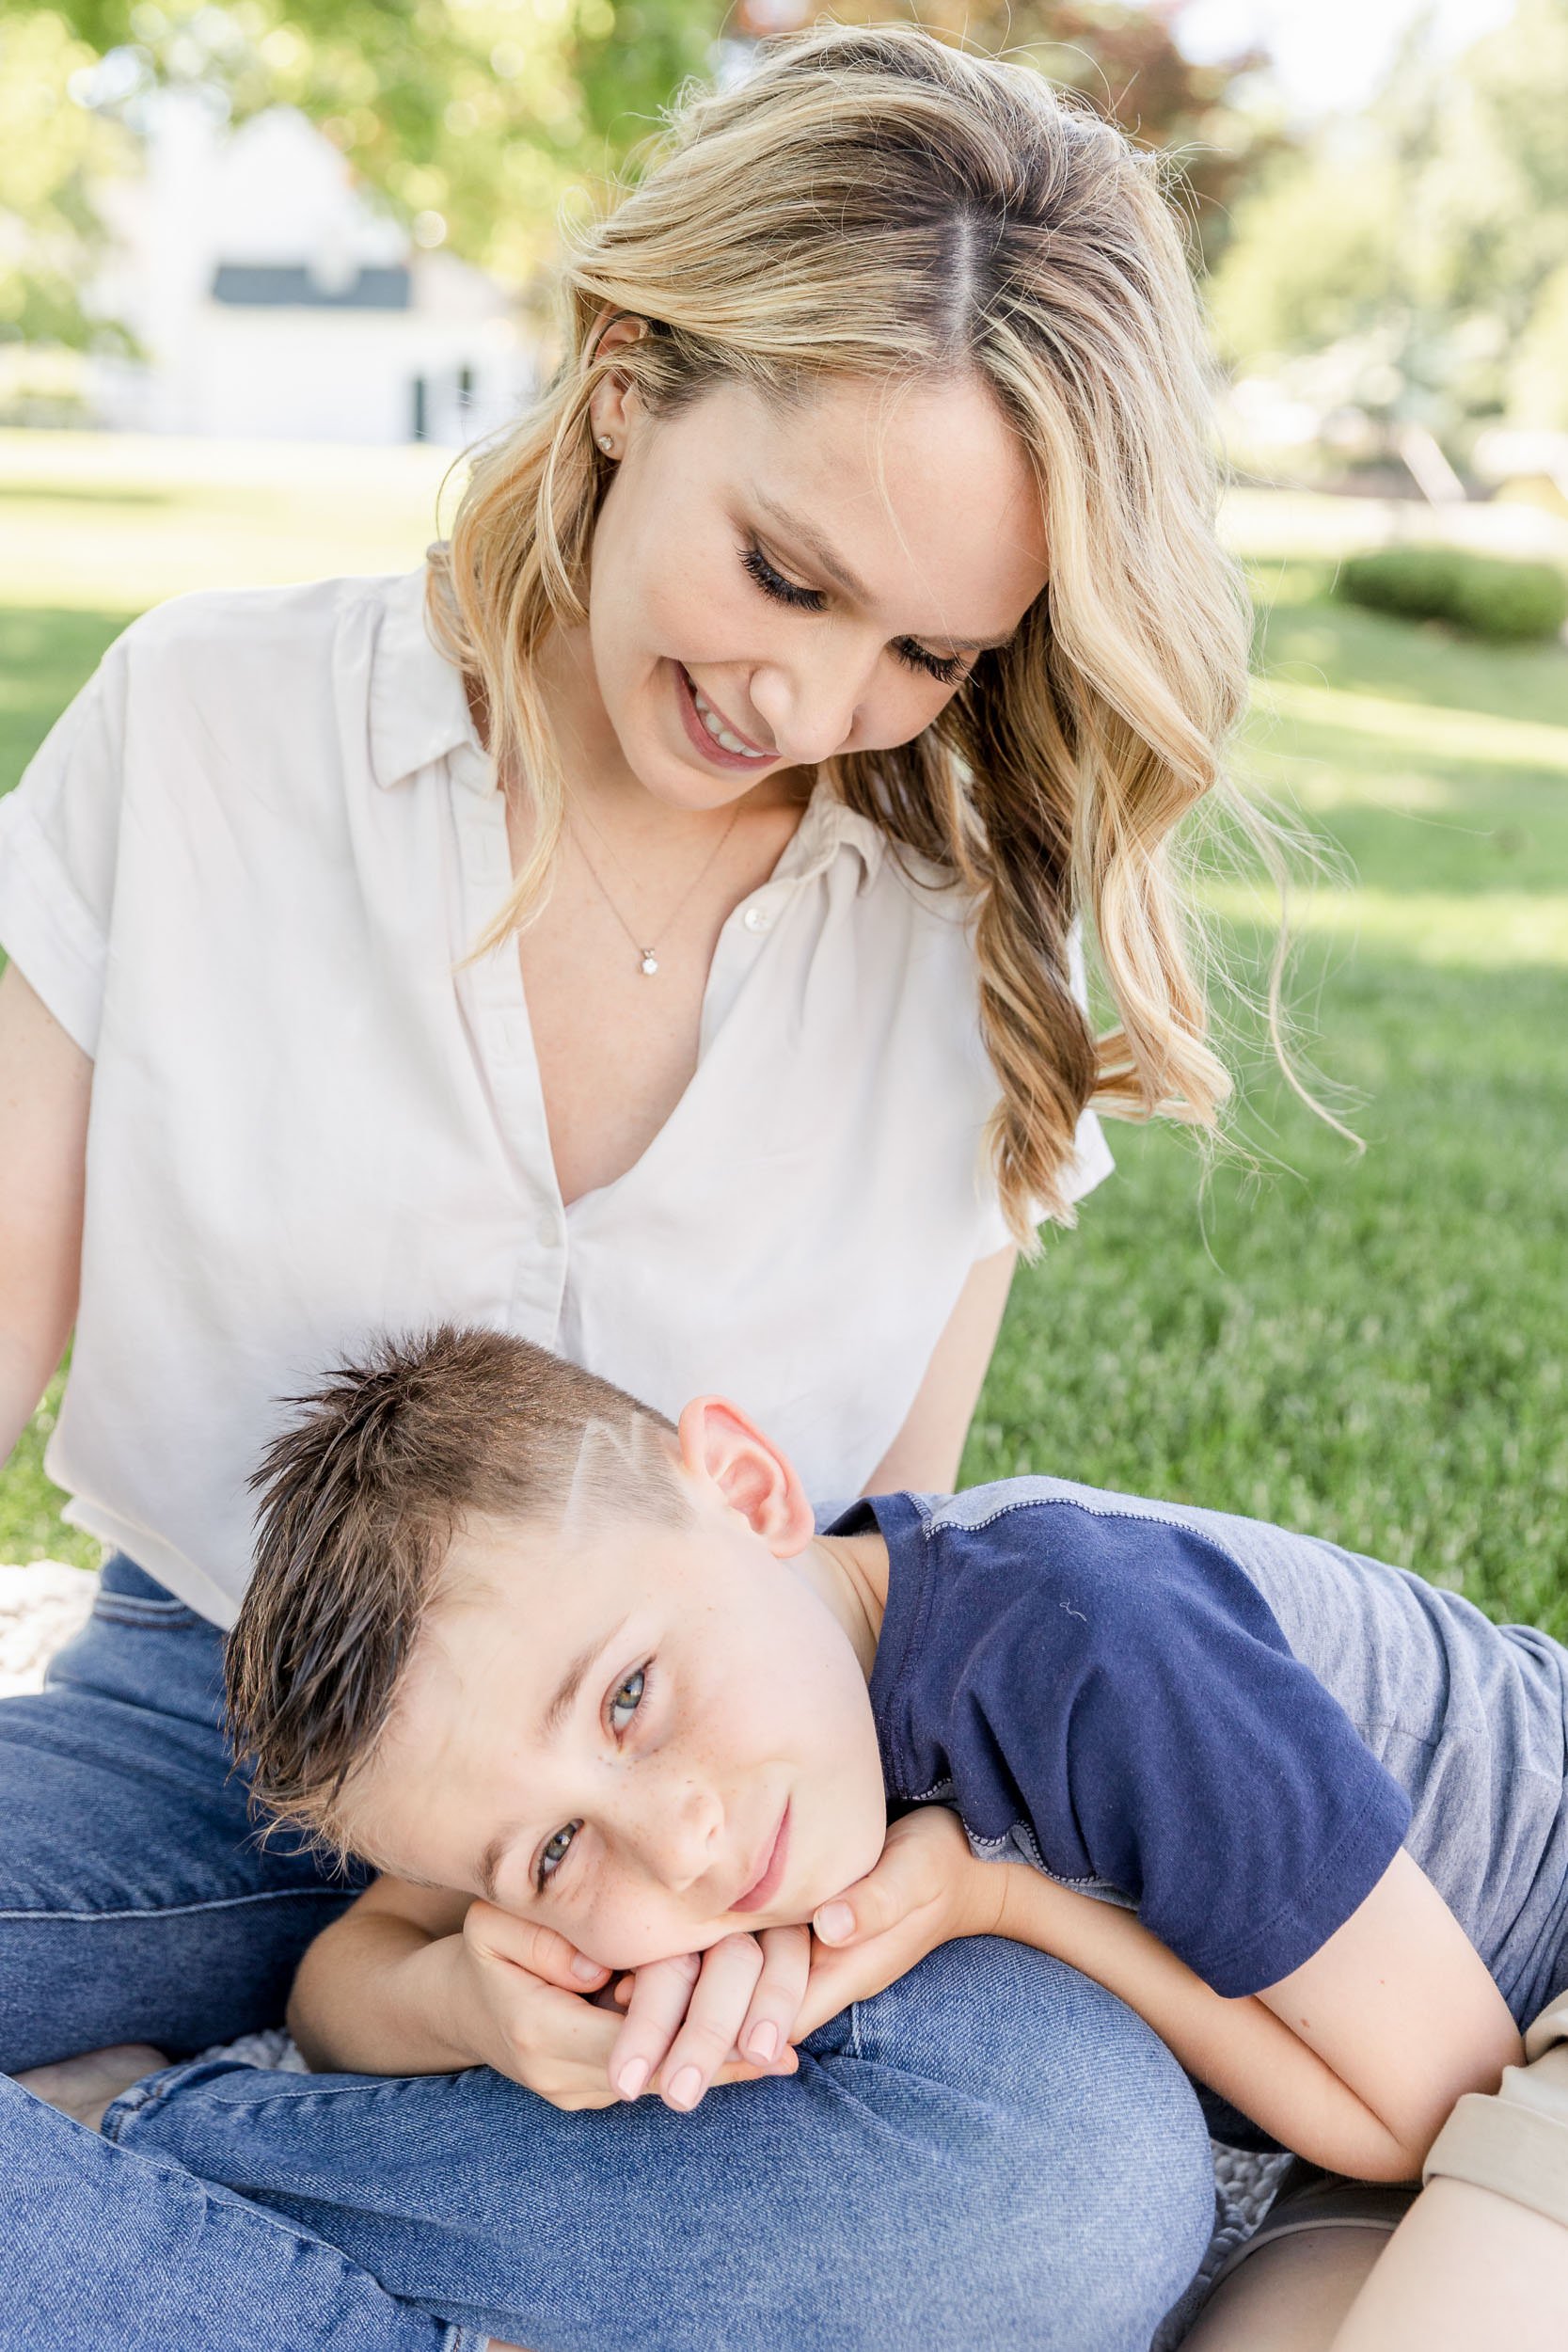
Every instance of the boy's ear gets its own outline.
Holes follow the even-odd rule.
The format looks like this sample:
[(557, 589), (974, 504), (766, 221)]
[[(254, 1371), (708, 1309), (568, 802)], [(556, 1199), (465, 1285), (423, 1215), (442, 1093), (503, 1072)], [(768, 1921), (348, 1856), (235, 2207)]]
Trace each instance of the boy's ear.
[(698, 1485), (715, 1491), (721, 1502), (737, 1512), (781, 1559), (802, 1549), (815, 1532), (815, 1513), (793, 1464), (732, 1401), (717, 1394), (690, 1399), (680, 1415), (678, 1429), (682, 1465)]

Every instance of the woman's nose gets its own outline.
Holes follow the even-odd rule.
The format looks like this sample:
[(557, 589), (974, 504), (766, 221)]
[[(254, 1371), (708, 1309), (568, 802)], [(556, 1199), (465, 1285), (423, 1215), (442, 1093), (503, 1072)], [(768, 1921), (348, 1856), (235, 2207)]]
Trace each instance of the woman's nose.
[(870, 682), (865, 663), (843, 659), (833, 663), (826, 660), (790, 669), (772, 667), (752, 673), (750, 699), (768, 724), (779, 753), (793, 765), (816, 765), (841, 752), (853, 731), (858, 711)]

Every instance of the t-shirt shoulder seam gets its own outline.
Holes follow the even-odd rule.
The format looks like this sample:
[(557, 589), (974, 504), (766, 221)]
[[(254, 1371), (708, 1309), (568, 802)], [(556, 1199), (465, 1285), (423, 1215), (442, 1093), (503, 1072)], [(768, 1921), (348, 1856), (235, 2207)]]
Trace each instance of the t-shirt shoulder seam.
[(962, 1532), (975, 1532), (1014, 1511), (1039, 1509), (1070, 1509), (1103, 1521), (1122, 1521), (1171, 1529), (1200, 1543), (1215, 1556), (1227, 1562), (1256, 1591), (1260, 1589), (1234, 1550), (1208, 1530), (1193, 1527), (1185, 1519), (1166, 1518), (1159, 1508), (1100, 1508), (1076, 1495), (1022, 1496), (1001, 1503), (984, 1518), (963, 1521)]

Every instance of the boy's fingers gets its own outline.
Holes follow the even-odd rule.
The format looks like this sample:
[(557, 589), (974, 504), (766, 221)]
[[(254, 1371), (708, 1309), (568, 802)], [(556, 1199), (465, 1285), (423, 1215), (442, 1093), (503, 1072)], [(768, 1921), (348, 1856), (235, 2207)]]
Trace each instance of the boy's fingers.
[(610, 2086), (626, 2100), (639, 2097), (665, 2057), (685, 2017), (702, 1965), (700, 1955), (692, 1954), (641, 1967), (633, 1976), (628, 2004), (609, 2061)]
[(793, 2046), (786, 2044), (777, 2058), (766, 2067), (733, 2058), (721, 2066), (712, 2076), (709, 2089), (733, 2083), (752, 2081), (778, 2076), (787, 2076), (798, 2072), (800, 2063), (799, 2054)]
[(882, 1934), (938, 1896), (942, 1874), (958, 1851), (967, 1851), (960, 1823), (949, 1807), (926, 1806), (892, 1825), (881, 1855), (872, 1872), (823, 1905), (814, 1914), (813, 1926), (820, 1943), (840, 1946)]
[(685, 2019), (661, 2065), (657, 2086), (667, 2104), (685, 2113), (697, 2105), (721, 2067), (730, 2059), (763, 1967), (763, 1953), (754, 1936), (740, 1933), (730, 1935), (703, 1954), (701, 1972)]
[(818, 1909), (812, 1924), (820, 1941), (832, 1947), (883, 1933), (926, 1898), (925, 1872), (916, 1856), (914, 1865), (895, 1848), (888, 1848), (873, 1872)]
[(487, 1950), (551, 1984), (580, 1994), (603, 1986), (610, 1971), (589, 1960), (554, 1930), (520, 1919), (482, 1899), (472, 1904), (465, 1921), (464, 1933), (478, 1949)]
[(763, 1969), (736, 2042), (740, 2055), (762, 2066), (770, 2066), (787, 2045), (805, 1994), (810, 1970), (811, 1936), (803, 1926), (788, 1926), (762, 1932)]

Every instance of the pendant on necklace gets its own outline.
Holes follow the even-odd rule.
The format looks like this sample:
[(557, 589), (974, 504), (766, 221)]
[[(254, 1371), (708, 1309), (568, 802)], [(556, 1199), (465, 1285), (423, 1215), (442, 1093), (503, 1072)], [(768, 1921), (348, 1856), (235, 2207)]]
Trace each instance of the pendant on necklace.
[(651, 976), (657, 974), (659, 969), (656, 954), (652, 948), (645, 948), (642, 952), (641, 965), (641, 969), (643, 974)]

